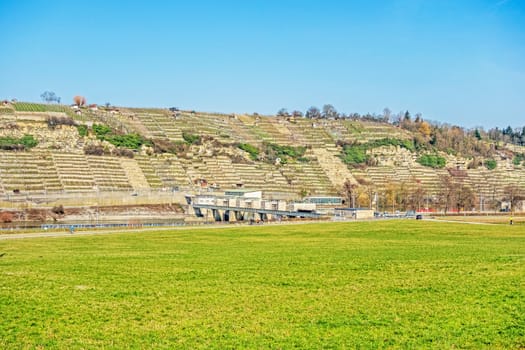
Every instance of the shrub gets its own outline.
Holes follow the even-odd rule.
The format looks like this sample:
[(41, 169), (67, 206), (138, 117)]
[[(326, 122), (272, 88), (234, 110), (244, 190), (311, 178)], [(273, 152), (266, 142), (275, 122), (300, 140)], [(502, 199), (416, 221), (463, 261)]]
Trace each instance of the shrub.
[(513, 163), (515, 166), (519, 166), (525, 159), (525, 154), (521, 153), (517, 153), (514, 157), (513, 159)]
[(253, 160), (257, 160), (259, 155), (259, 151), (258, 148), (252, 145), (244, 143), (236, 145), (238, 148), (248, 153), (249, 153), (251, 159)]
[(409, 150), (413, 152), (416, 150), (416, 140), (404, 140), (392, 138), (383, 138), (385, 139), (374, 140), (363, 144), (351, 143), (347, 143), (343, 141), (337, 141), (337, 145), (343, 147), (341, 158), (346, 164), (354, 166), (360, 165), (365, 163), (369, 165), (375, 163), (366, 153), (367, 150), (384, 146), (398, 146)]
[(485, 167), (490, 170), (492, 170), (496, 168), (497, 166), (497, 162), (495, 160), (491, 159), (485, 161)]
[(110, 127), (105, 125), (98, 124), (94, 124), (92, 128), (97, 138), (103, 140), (105, 139), (106, 135), (110, 134), (112, 131)]
[(305, 147), (282, 146), (280, 145), (269, 143), (271, 144), (266, 144), (266, 152), (269, 158), (273, 158), (277, 157), (282, 158), (289, 158), (296, 159), (304, 156), (306, 149)]
[(55, 206), (51, 209), (52, 213), (56, 214), (57, 215), (64, 215), (65, 213), (63, 205), (58, 205), (60, 206)]
[(416, 149), (414, 140), (405, 140), (390, 138), (385, 138), (383, 139), (382, 139), (371, 141), (365, 144), (366, 148), (366, 149), (370, 149), (379, 147), (384, 146), (399, 146), (403, 148), (407, 149), (413, 152)]
[(349, 165), (356, 165), (366, 163), (369, 157), (366, 154), (366, 145), (344, 145), (343, 148), (342, 161)]
[(47, 118), (47, 124), (49, 128), (53, 129), (57, 126), (60, 125), (73, 126), (75, 125), (75, 121), (70, 117), (60, 117), (52, 116)]
[[(152, 142), (153, 147), (155, 153), (176, 153), (179, 149), (176, 144), (171, 141), (167, 139), (153, 139)], [(188, 145), (182, 142), (180, 143), (186, 146)]]
[(0, 149), (5, 150), (23, 150), (35, 147), (38, 143), (38, 141), (34, 139), (33, 135), (25, 135), (22, 137), (17, 139), (9, 136), (5, 137), (0, 137)]
[(145, 139), (142, 138), (142, 136), (133, 133), (133, 134), (120, 135), (110, 134), (105, 136), (105, 140), (117, 147), (123, 147), (133, 149), (139, 149), (142, 145), (146, 143)]
[(84, 137), (88, 135), (88, 127), (85, 125), (78, 125), (77, 128), (77, 130), (79, 134), (79, 136)]
[(86, 145), (84, 148), (84, 153), (87, 155), (93, 155), (102, 156), (104, 153), (104, 147), (100, 145)]
[(7, 212), (3, 211), (5, 212), (0, 213), (0, 221), (3, 223), (11, 223), (13, 220), (13, 214), (11, 212)]
[(31, 135), (24, 135), (23, 137), (19, 139), (20, 142), (26, 149), (35, 147), (38, 143), (38, 141), (34, 139), (35, 138)]
[(107, 141), (117, 147), (123, 147), (133, 149), (139, 149), (143, 144), (149, 145), (153, 145), (149, 141), (145, 139), (140, 135), (134, 133), (130, 134), (117, 134), (113, 132), (109, 126), (97, 124), (93, 124), (93, 131), (98, 139), (103, 141)]
[(134, 153), (132, 150), (124, 148), (116, 148), (113, 152), (114, 155), (117, 156), (121, 157), (134, 158)]
[(428, 154), (424, 154), (426, 155), (423, 155), (417, 159), (417, 162), (424, 166), (435, 168), (444, 168), (446, 164), (446, 159), (440, 156), (436, 155)]
[(189, 144), (192, 145), (196, 144), (197, 145), (201, 143), (201, 137), (198, 135), (188, 133), (184, 132), (182, 136), (183, 136), (184, 141)]

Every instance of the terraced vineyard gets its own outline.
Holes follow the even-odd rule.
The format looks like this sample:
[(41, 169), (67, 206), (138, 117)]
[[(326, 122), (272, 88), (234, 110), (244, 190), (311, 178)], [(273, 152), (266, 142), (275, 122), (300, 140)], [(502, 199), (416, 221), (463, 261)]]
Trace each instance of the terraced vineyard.
[[(503, 154), (495, 159), (496, 168), (492, 170), (481, 167), (467, 168), (469, 159), (443, 154), (447, 167), (439, 169), (425, 167), (418, 163), (419, 154), (414, 145), (414, 134), (391, 124), (359, 120), (313, 120), (301, 118), (242, 115), (130, 108), (73, 109), (63, 105), (18, 102), (4, 104), (0, 109), (0, 137), (18, 139), (27, 134), (34, 136), (38, 143), (33, 149), (20, 152), (0, 151), (0, 194), (41, 194), (107, 191), (134, 191), (181, 188), (198, 191), (204, 186), (212, 186), (215, 190), (239, 187), (264, 190), (267, 194), (283, 194), (296, 200), (304, 195), (337, 195), (342, 193), (343, 184), (347, 181), (357, 186), (359, 203), (371, 203), (371, 197), (383, 196), (386, 202), (387, 196), (402, 188), (414, 189), (421, 186), (427, 201), (435, 201), (442, 190), (442, 178), (449, 175), (476, 193), (478, 201), (491, 199), (493, 203), (505, 197), (505, 187), (514, 186), (525, 191), (525, 166)], [(144, 140), (145, 145), (134, 150), (122, 153), (109, 141), (119, 139), (122, 143), (125, 134), (139, 134)], [(47, 126), (47, 119), (53, 116), (72, 117), (75, 125)], [(92, 130), (94, 124), (107, 126), (114, 136), (103, 142)], [(346, 156), (361, 163), (345, 165), (344, 146), (360, 150)], [(99, 155), (86, 154), (87, 146), (98, 148)], [(296, 147), (303, 149), (302, 154), (294, 154)], [(515, 146), (511, 152), (525, 152)], [(85, 132), (81, 135), (76, 126), (81, 126)], [(244, 150), (255, 150), (252, 155)], [(193, 140), (188, 144), (187, 137)]]

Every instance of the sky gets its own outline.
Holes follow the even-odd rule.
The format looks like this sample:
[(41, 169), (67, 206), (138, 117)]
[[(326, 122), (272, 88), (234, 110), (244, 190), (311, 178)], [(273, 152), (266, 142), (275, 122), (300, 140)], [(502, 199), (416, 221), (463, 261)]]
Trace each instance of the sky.
[(331, 104), (341, 113), (382, 113), (386, 107), (395, 113), (408, 110), (412, 114), (421, 113), (424, 119), (468, 127), (525, 126), (525, 0), (323, 0), (264, 0), (122, 1), (0, 0), (0, 99), (16, 98), (21, 101), (40, 101), (41, 92), (52, 91), (68, 103), (79, 93), (90, 103), (137, 107), (175, 107), (209, 112), (274, 114), (281, 108), (304, 111), (310, 107)]

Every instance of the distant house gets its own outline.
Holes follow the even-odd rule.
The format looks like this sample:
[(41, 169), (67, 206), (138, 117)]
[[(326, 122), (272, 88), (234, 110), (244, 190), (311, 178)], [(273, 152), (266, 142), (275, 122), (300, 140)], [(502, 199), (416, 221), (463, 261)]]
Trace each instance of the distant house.
[(304, 201), (308, 203), (314, 203), (318, 205), (324, 205), (331, 206), (342, 205), (343, 203), (343, 198), (339, 196), (308, 196), (310, 197), (306, 197)]
[(224, 191), (224, 195), (227, 196), (231, 196), (249, 198), (262, 198), (262, 191), (259, 191), (247, 189), (230, 189)]

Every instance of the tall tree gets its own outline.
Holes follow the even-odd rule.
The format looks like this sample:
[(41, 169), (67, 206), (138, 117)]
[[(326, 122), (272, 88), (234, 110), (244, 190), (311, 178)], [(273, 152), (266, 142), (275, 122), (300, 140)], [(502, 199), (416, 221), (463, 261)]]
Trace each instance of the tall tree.
[(455, 185), (455, 203), (458, 214), (462, 210), (471, 210), (475, 205), (476, 201), (476, 197), (474, 193), (471, 188), (466, 185), (461, 183)]
[(515, 185), (509, 185), (504, 188), (504, 199), (510, 203), (510, 207), (512, 212), (514, 212), (519, 202), (525, 200), (525, 194), (524, 192), (519, 186)]
[(358, 195), (357, 190), (358, 187), (357, 184), (353, 183), (348, 179), (346, 179), (346, 180), (343, 184), (342, 192), (343, 196), (347, 199), (347, 203), (353, 208), (355, 208), (355, 204), (357, 195)]
[(387, 107), (386, 106), (383, 110), (383, 121), (388, 123), (389, 122), (391, 121), (392, 113), (392, 111)]
[(438, 197), (442, 207), (445, 213), (450, 209), (454, 202), (455, 190), (456, 185), (453, 180), (453, 178), (449, 175), (441, 175), (440, 178), (440, 184)]

